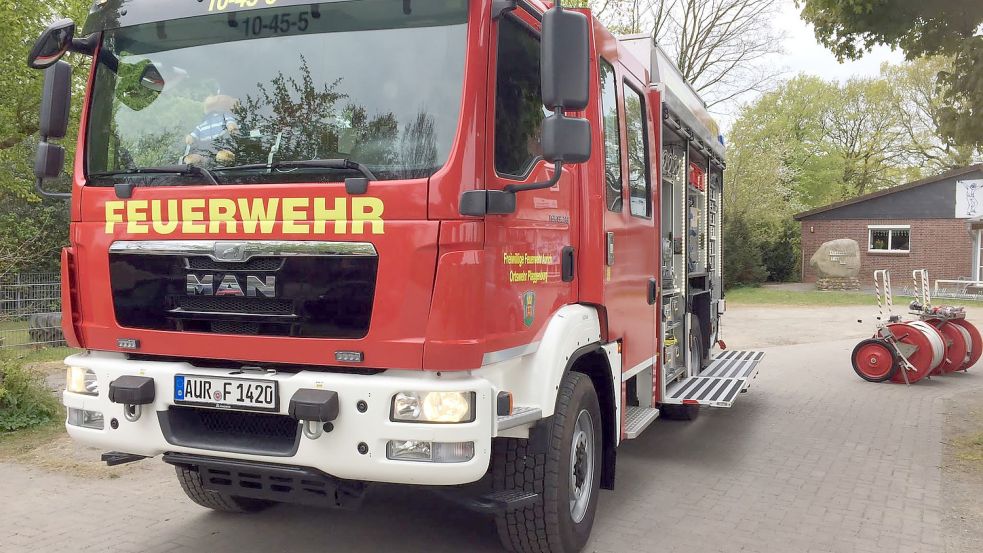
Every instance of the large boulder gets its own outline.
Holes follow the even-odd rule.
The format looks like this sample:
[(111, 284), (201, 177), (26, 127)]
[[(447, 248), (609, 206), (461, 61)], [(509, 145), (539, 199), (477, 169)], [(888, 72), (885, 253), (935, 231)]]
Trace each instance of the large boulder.
[(860, 249), (857, 241), (850, 239), (839, 239), (823, 243), (811, 258), (810, 263), (818, 278), (830, 277), (837, 278), (855, 278), (859, 275), (860, 267)]

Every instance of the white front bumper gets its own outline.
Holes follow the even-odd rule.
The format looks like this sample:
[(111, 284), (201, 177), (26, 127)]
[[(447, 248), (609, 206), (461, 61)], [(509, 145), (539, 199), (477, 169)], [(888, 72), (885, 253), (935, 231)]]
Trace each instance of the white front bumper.
[[(465, 374), (445, 374), (441, 376), (427, 372), (391, 370), (372, 376), (306, 371), (296, 373), (256, 374), (256, 379), (274, 379), (278, 382), (280, 414), (286, 415), (290, 399), (297, 390), (307, 388), (333, 390), (339, 394), (340, 411), (333, 429), (314, 440), (301, 436), (297, 452), (290, 457), (244, 454), (178, 446), (167, 442), (156, 414), (174, 405), (174, 375), (179, 374), (226, 376), (239, 364), (230, 364), (230, 369), (203, 369), (184, 362), (127, 360), (121, 353), (89, 352), (70, 356), (65, 364), (91, 369), (99, 380), (99, 396), (89, 396), (65, 392), (62, 398), (66, 407), (103, 413), (105, 425), (101, 431), (66, 424), (69, 435), (81, 443), (103, 449), (153, 457), (168, 452), (180, 452), (315, 468), (338, 478), (379, 482), (437, 485), (463, 484), (479, 480), (487, 471), (496, 419), (494, 409), (496, 393), (490, 381)], [(476, 393), (475, 420), (469, 423), (457, 424), (396, 423), (389, 420), (392, 397), (401, 391), (471, 391)], [(474, 442), (475, 455), (470, 461), (459, 463), (437, 463), (388, 460), (385, 454), (388, 440), (422, 440), (436, 442)], [(108, 400), (109, 383), (122, 375), (135, 375), (153, 378), (156, 388), (154, 405), (143, 406), (142, 415), (136, 422), (127, 422), (121, 406)], [(363, 400), (369, 406), (364, 414), (358, 411), (355, 404)], [(357, 450), (360, 443), (368, 444), (368, 452), (363, 455)], [(111, 428), (110, 419), (118, 420), (118, 429)]]

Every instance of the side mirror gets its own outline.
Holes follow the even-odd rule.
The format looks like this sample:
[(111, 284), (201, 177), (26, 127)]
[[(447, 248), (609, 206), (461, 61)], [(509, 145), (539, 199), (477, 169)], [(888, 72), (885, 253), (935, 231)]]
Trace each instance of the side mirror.
[(582, 163), (589, 160), (591, 147), (591, 130), (589, 122), (585, 119), (564, 117), (560, 112), (547, 117), (544, 121), (542, 129), (542, 147), (544, 159), (550, 162)]
[(28, 64), (31, 69), (45, 69), (53, 65), (60, 60), (71, 47), (76, 28), (75, 23), (69, 19), (61, 19), (51, 24), (41, 35), (35, 43), (28, 57)]
[(563, 9), (557, 4), (544, 14), (542, 22), (541, 51), (541, 83), (543, 102), (547, 108), (574, 111), (582, 110), (587, 106), (589, 97), (589, 22), (584, 14)]
[(43, 182), (61, 176), (65, 163), (65, 149), (59, 145), (53, 144), (48, 140), (59, 140), (66, 136), (70, 117), (72, 68), (67, 62), (57, 61), (46, 69), (43, 90), (39, 128), (41, 138), (35, 161), (36, 191), (43, 197), (63, 199), (70, 198), (70, 194), (47, 192), (43, 187)]
[(54, 179), (61, 176), (65, 162), (65, 151), (63, 147), (46, 142), (41, 142), (38, 148), (34, 166), (35, 175), (40, 182), (47, 180)]
[(66, 136), (69, 122), (72, 93), (72, 67), (67, 62), (59, 61), (46, 69), (42, 96), (39, 128), (42, 139), (61, 139)]

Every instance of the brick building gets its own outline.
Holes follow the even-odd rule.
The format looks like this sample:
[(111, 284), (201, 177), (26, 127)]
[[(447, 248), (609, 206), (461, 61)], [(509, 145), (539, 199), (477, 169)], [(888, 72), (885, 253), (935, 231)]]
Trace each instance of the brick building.
[(872, 279), (873, 270), (890, 268), (897, 284), (899, 276), (907, 280), (914, 269), (928, 269), (931, 279), (960, 279), (983, 280), (983, 261), (981, 257), (983, 222), (983, 163), (950, 171), (937, 176), (890, 188), (797, 214), (794, 218), (802, 224), (802, 281), (815, 282), (816, 276), (808, 261), (823, 243), (834, 239), (849, 238), (858, 241), (861, 254), (860, 278), (863, 282)]

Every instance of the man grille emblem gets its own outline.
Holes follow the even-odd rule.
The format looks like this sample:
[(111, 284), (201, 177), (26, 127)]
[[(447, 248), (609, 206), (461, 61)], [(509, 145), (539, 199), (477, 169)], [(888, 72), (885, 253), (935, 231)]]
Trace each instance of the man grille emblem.
[(238, 276), (234, 274), (225, 274), (220, 280), (216, 280), (216, 275), (212, 274), (201, 275), (187, 274), (186, 291), (188, 296), (220, 296), (243, 297), (255, 297), (276, 298), (276, 278), (272, 276), (261, 277), (252, 275), (245, 275), (245, 286), (243, 286)]

